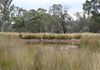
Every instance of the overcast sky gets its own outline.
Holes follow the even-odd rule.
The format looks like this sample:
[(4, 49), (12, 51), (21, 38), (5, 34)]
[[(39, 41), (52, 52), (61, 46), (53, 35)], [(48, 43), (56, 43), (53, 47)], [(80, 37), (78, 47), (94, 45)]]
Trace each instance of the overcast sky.
[(42, 8), (49, 9), (49, 6), (53, 5), (51, 4), (55, 4), (59, 3), (65, 5), (69, 7), (69, 11), (73, 12), (77, 12), (78, 10), (78, 12), (82, 11), (82, 4), (86, 1), (84, 0), (13, 0), (13, 2), (11, 2), (17, 6), (21, 7), (25, 9), (36, 9), (41, 7)]

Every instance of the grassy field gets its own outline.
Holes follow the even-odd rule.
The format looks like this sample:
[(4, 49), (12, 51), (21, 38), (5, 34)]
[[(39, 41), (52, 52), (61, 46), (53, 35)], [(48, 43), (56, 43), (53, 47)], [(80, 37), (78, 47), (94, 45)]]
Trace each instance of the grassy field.
[[(55, 44), (41, 44), (43, 43), (37, 44), (27, 44), (23, 41), (24, 40), (19, 38), (20, 34), (18, 33), (0, 33), (0, 70), (100, 70), (100, 34), (86, 33), (82, 33), (78, 35), (81, 35), (80, 41), (80, 45), (79, 43), (78, 47), (69, 45), (67, 44), (61, 44), (63, 45)], [(77, 34), (70, 34), (69, 33), (69, 37), (71, 35), (71, 37)], [(67, 47), (71, 47), (73, 48), (68, 48)], [(74, 49), (73, 47), (77, 47), (75, 48)], [(45, 35), (44, 33), (43, 35)]]

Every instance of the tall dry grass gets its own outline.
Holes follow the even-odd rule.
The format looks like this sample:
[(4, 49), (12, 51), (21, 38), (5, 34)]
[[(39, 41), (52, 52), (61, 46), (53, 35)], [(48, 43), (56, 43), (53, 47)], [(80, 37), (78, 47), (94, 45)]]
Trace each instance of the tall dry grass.
[(80, 39), (81, 37), (82, 36), (78, 33), (66, 34), (62, 34), (48, 33), (20, 33), (19, 36), (21, 39)]
[[(58, 48), (58, 45), (47, 45), (41, 44), (33, 45), (29, 45), (25, 44), (23, 40), (20, 40), (17, 36), (7, 35), (9, 36), (5, 35), (0, 35), (0, 70), (100, 70), (100, 52), (98, 51), (96, 51), (97, 50), (99, 46), (98, 44), (100, 44), (100, 40), (96, 40), (100, 38), (89, 38), (87, 41), (88, 36), (83, 37), (81, 41), (81, 45), (79, 46), (86, 47), (84, 46), (88, 47), (92, 46), (92, 48), (97, 47), (96, 49), (95, 52), (92, 51), (87, 48), (73, 49), (66, 50), (66, 49), (61, 50), (59, 46)], [(67, 45), (66, 45), (62, 45), (60, 46), (67, 47)], [(95, 44), (97, 45), (92, 45)], [(91, 39), (93, 40), (90, 40)]]
[(98, 51), (96, 50), (100, 51), (100, 34), (83, 34), (81, 39), (80, 46), (80, 47), (84, 48), (88, 48), (89, 50)]

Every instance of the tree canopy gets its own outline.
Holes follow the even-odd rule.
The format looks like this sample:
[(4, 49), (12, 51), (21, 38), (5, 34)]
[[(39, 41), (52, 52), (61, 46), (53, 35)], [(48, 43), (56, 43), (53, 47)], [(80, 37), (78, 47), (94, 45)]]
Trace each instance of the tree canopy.
[(0, 0), (0, 31), (19, 32), (29, 32), (38, 33), (43, 32), (58, 33), (81, 32), (100, 32), (100, 1), (98, 0), (86, 0), (83, 4), (83, 14), (79, 12), (76, 12), (75, 15), (77, 19), (75, 20), (74, 21), (74, 17), (69, 14), (69, 8), (61, 4), (55, 4), (51, 5), (49, 9), (48, 10), (43, 8), (41, 8), (41, 7), (36, 10), (37, 9), (32, 9), (28, 10), (24, 9), (13, 4), (12, 5), (12, 0)]

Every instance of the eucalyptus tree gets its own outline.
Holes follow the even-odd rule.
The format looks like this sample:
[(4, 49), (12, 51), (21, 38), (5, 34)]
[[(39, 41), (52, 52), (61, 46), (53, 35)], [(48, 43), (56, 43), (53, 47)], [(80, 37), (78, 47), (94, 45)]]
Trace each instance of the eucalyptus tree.
[[(89, 20), (90, 21), (85, 14), (85, 12), (81, 13), (82, 12), (77, 12), (76, 14), (75, 12), (76, 19), (75, 26), (74, 30), (77, 30), (77, 32), (88, 32), (89, 30), (89, 22), (90, 24)], [(73, 24), (73, 26), (74, 26), (74, 25)]]
[(11, 7), (12, 0), (0, 0), (0, 11), (2, 15), (2, 19), (1, 23), (2, 21), (1, 31), (3, 32), (5, 28), (6, 24), (10, 23), (9, 22), (9, 16), (11, 9), (12, 11), (12, 5)]
[(88, 14), (92, 13), (94, 16), (95, 13), (98, 14), (100, 13), (99, 11), (100, 9), (100, 0), (86, 0), (84, 4), (83, 5), (83, 10), (87, 12)]
[[(51, 14), (55, 17), (58, 23), (59, 26), (60, 24), (60, 28), (61, 28), (63, 33), (66, 33), (67, 31), (67, 27), (66, 29), (67, 24), (66, 23), (66, 19), (69, 20), (71, 19), (70, 15), (68, 13), (68, 8), (67, 8), (60, 4), (53, 4), (50, 9)], [(59, 28), (59, 27), (58, 26), (58, 28)]]
[(92, 14), (91, 19), (90, 21), (92, 22), (89, 24), (90, 31), (93, 32), (99, 32), (100, 30), (100, 0), (86, 0), (86, 1), (83, 5), (83, 10), (91, 14)]
[(25, 17), (25, 15), (27, 11), (25, 9), (15, 6), (14, 6), (13, 10), (11, 12), (11, 17), (12, 27), (15, 31), (20, 32), (25, 30), (25, 23), (26, 23), (25, 19), (27, 15)]
[(50, 17), (52, 17), (48, 14), (46, 9), (40, 8), (36, 10), (36, 13), (32, 16), (31, 23), (32, 24), (34, 25), (33, 28), (35, 31), (33, 32), (48, 32), (49, 31), (48, 28), (51, 22)]
[(47, 11), (47, 10), (42, 8), (39, 8), (38, 7), (37, 12), (46, 13)]

